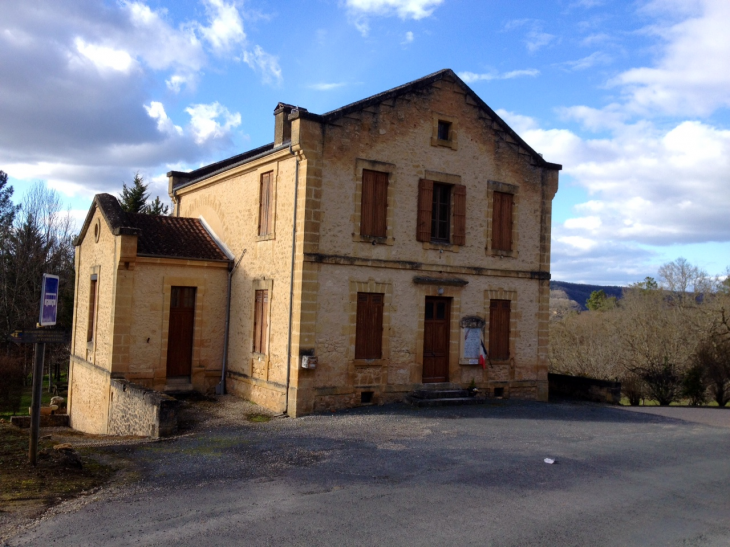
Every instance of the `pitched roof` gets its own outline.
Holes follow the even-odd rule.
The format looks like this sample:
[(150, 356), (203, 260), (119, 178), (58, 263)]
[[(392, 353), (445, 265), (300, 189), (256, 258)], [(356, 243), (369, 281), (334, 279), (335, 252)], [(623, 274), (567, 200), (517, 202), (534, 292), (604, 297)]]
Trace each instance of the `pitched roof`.
[[(503, 132), (507, 134), (532, 157), (536, 165), (542, 167), (553, 170), (562, 170), (562, 165), (546, 161), (542, 156), (533, 149), (451, 69), (443, 69), (421, 78), (322, 114), (315, 114), (303, 108), (296, 107), (290, 116), (290, 120), (299, 117), (315, 120), (324, 123), (333, 123), (338, 119), (351, 113), (388, 100), (392, 100), (403, 95), (425, 88), (441, 80), (451, 80), (461, 87), (494, 122)], [(193, 183), (215, 174), (284, 148), (290, 144), (287, 142), (277, 147), (272, 143), (200, 168), (190, 172), (170, 171), (167, 176), (174, 176), (182, 180), (175, 184), (175, 188)], [(284, 103), (278, 103), (277, 108)]]
[(114, 235), (137, 235), (137, 256), (176, 258), (194, 260), (221, 261), (229, 261), (229, 258), (210, 235), (200, 220), (192, 218), (150, 215), (124, 212), (116, 198), (109, 194), (96, 194), (81, 231), (73, 244), (80, 245), (88, 230), (95, 211), (98, 208)]

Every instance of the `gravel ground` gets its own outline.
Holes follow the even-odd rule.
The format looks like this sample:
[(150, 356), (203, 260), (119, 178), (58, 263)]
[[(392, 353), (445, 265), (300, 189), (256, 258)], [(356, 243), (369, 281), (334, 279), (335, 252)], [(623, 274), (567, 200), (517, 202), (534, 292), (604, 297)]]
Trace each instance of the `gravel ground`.
[[(228, 397), (220, 403), (205, 402), (189, 405), (185, 432), (175, 440), (139, 445), (107, 446), (100, 451), (132, 460), (142, 480), (136, 484), (117, 486), (60, 507), (9, 541), (9, 545), (318, 545), (587, 545), (730, 545), (730, 462), (730, 437), (726, 429), (591, 404), (547, 404), (500, 400), (481, 407), (418, 410), (398, 404), (295, 419), (273, 417), (267, 422), (253, 422), (266, 412), (243, 401)], [(546, 456), (557, 460), (553, 466), (543, 462)]]
[(718, 427), (730, 428), (730, 408), (708, 407), (681, 407), (639, 406), (633, 407), (627, 406), (618, 408), (627, 411), (636, 412), (669, 418)]

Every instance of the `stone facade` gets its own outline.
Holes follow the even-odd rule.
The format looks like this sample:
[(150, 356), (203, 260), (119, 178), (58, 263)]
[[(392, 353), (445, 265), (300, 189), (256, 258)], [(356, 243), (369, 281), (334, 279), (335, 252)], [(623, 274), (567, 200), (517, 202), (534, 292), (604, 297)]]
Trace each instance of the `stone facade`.
[[(230, 316), (226, 387), (229, 392), (293, 416), (351, 406), (399, 400), (423, 383), (425, 297), (440, 296), (451, 300), (448, 382), (464, 387), (473, 382), (482, 389), (508, 396), (546, 400), (551, 209), (561, 167), (544, 161), (451, 71), (446, 70), (321, 116), (280, 103), (275, 112), (275, 140), (271, 144), (188, 173), (169, 172), (170, 192), (176, 219), (199, 219), (231, 259), (243, 258), (231, 275)], [(73, 351), (79, 383), (97, 386), (87, 391), (108, 391), (111, 371), (151, 388), (164, 388), (165, 318), (169, 310), (169, 286), (184, 278), (201, 290), (201, 327), (196, 321), (196, 354), (192, 377), (196, 388), (209, 390), (220, 367), (225, 327), (227, 270), (219, 263), (135, 258), (130, 243), (104, 235), (104, 250), (86, 250), (86, 238), (77, 251), (77, 272), (87, 272), (94, 267), (116, 280), (118, 290), (104, 301), (104, 348), (114, 347), (113, 354), (94, 357)], [(416, 240), (419, 178), (466, 188), (465, 245)], [(485, 324), (482, 335), (488, 341), (490, 300), (510, 301), (509, 360), (491, 362), (484, 369), (462, 360), (462, 318), (473, 317)], [(380, 359), (355, 359), (358, 291), (384, 294), (382, 352)], [(387, 173), (387, 229), (384, 237), (360, 236), (363, 170)], [(512, 248), (506, 251), (491, 248), (495, 191), (513, 195)], [(255, 291), (268, 290), (266, 351), (253, 352)], [(273, 228), (259, 236), (259, 212), (262, 175), (271, 173)], [(99, 396), (87, 392), (72, 404), (91, 408)], [(76, 312), (83, 324), (85, 295), (79, 287)], [(316, 369), (301, 368), (303, 354), (318, 358)], [(438, 122), (450, 123), (449, 139), (438, 139)], [(109, 422), (101, 410), (91, 421)], [(91, 254), (96, 263), (78, 259)]]

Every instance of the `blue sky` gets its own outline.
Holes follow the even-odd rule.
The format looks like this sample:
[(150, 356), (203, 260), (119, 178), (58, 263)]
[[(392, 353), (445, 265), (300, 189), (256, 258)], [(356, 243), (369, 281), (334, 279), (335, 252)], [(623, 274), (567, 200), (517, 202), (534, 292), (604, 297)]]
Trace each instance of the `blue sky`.
[(38, 179), (61, 192), (76, 219), (82, 218), (95, 192), (115, 192), (139, 170), (152, 184), (153, 193), (166, 198), (166, 172), (171, 169), (188, 170), (273, 140), (273, 109), (280, 100), (322, 113), (444, 68), (452, 68), (535, 149), (551, 161), (565, 165), (554, 205), (552, 278), (577, 282), (624, 284), (655, 274), (659, 265), (682, 256), (713, 274), (722, 274), (730, 263), (730, 95), (730, 3), (726, 0), (657, 0), (649, 1), (571, 0), (551, 1), (381, 0), (241, 1), (231, 0), (65, 1), (5, 2), (0, 27), (0, 169), (7, 172), (19, 198)]

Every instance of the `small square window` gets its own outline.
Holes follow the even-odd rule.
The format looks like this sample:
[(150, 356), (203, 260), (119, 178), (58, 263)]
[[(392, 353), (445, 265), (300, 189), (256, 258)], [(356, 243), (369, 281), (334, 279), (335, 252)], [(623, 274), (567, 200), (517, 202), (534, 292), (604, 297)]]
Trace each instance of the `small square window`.
[(439, 120), (438, 123), (437, 136), (438, 140), (442, 140), (446, 141), (450, 140), (451, 123), (445, 121)]

